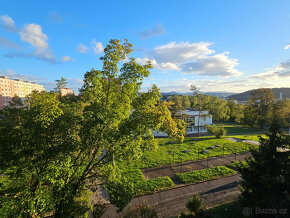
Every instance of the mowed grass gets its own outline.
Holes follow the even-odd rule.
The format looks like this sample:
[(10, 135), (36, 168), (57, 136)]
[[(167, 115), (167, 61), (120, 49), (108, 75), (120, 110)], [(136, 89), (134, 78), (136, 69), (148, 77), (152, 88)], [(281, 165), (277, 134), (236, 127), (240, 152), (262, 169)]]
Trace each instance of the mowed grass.
[(228, 175), (235, 174), (235, 171), (224, 166), (219, 166), (215, 167), (206, 169), (198, 170), (190, 172), (177, 174), (177, 177), (184, 183), (196, 183), (206, 181), (211, 179), (215, 179), (223, 177)]
[(231, 123), (224, 123), (224, 127), (226, 130), (228, 134), (235, 133), (250, 133), (257, 132), (261, 132), (265, 131), (263, 129), (247, 127), (243, 126), (243, 125)]

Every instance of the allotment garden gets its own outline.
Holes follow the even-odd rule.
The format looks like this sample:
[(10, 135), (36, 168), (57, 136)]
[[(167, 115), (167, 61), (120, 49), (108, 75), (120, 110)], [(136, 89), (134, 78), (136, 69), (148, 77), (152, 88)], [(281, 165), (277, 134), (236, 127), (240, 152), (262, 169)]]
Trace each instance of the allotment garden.
[(128, 183), (132, 184), (134, 197), (176, 187), (183, 185), (193, 184), (236, 174), (236, 169), (240, 164), (239, 160), (243, 161), (246, 157), (250, 155), (250, 150), (259, 148), (258, 143), (249, 143), (247, 142), (259, 141), (259, 134), (249, 134), (247, 135), (229, 135), (217, 140), (214, 136), (194, 137), (186, 137), (183, 143), (177, 143), (168, 138), (158, 138), (157, 140), (159, 145), (157, 151), (145, 151), (140, 159), (130, 162), (124, 161), (115, 163), (119, 173), (123, 175)]

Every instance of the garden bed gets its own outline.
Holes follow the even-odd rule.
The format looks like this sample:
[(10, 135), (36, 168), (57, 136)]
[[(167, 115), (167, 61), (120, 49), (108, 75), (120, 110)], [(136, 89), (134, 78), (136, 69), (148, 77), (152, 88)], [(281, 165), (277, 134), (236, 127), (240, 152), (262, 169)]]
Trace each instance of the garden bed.
[(185, 173), (177, 174), (178, 179), (179, 179), (184, 183), (188, 184), (189, 183), (194, 183), (203, 182), (208, 180), (220, 178), (226, 176), (233, 174), (235, 174), (235, 171), (224, 166), (217, 166), (217, 167), (199, 170), (194, 171)]

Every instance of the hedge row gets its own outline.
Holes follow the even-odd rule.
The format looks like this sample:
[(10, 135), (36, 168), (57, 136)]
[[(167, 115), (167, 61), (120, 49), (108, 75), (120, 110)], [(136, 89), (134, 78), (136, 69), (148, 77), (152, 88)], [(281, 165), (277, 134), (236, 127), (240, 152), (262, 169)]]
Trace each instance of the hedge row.
[(177, 174), (177, 176), (182, 182), (187, 183), (196, 183), (218, 178), (233, 174), (235, 174), (235, 171), (224, 166), (217, 166), (217, 167), (199, 170), (194, 171), (190, 172)]

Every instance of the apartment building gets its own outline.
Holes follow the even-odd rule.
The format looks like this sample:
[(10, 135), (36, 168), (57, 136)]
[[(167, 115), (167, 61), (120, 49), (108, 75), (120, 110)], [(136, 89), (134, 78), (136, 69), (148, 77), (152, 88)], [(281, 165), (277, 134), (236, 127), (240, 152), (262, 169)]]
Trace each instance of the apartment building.
[(13, 97), (17, 96), (24, 100), (26, 96), (30, 94), (33, 90), (40, 91), (45, 91), (44, 85), (40, 85), (33, 82), (19, 80), (17, 79), (9, 79), (9, 77), (5, 76), (0, 76), (0, 109), (2, 109), (6, 106), (8, 106), (11, 101)]

